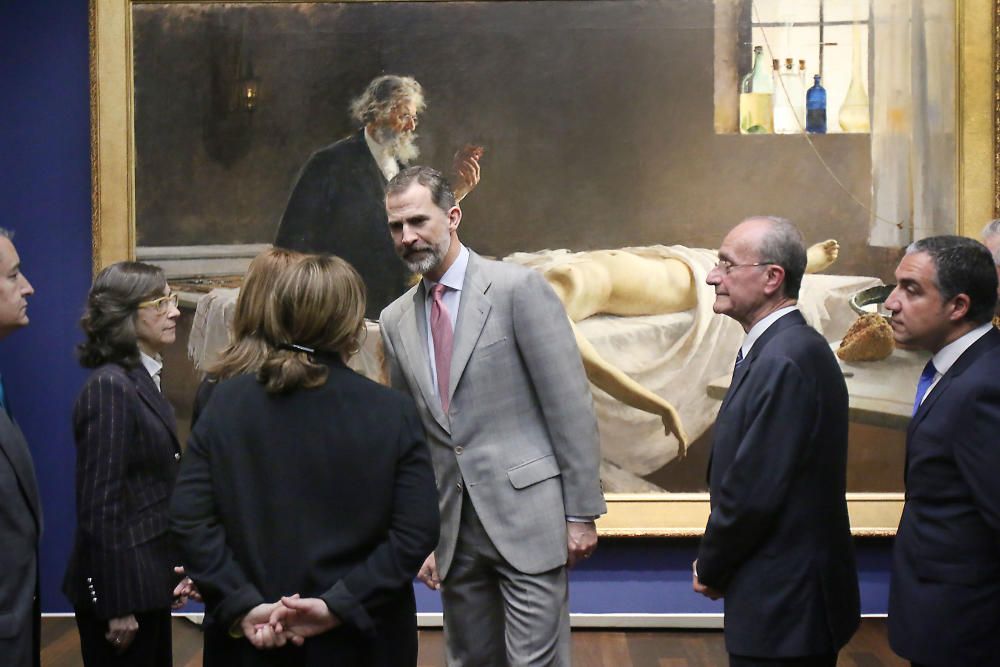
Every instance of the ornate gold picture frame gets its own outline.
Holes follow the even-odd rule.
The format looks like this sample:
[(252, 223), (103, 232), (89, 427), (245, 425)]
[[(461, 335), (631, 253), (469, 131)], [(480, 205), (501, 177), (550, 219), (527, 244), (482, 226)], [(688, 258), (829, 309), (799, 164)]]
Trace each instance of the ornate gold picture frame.
[[(142, 6), (217, 5), (221, 7), (292, 4), (273, 0), (227, 3), (205, 0), (190, 2), (131, 0), (90, 0), (92, 149), (93, 263), (95, 271), (111, 263), (135, 257), (136, 231), (135, 40), (133, 11)], [(996, 140), (1000, 133), (1000, 26), (1000, 0), (957, 0), (956, 25), (957, 120), (955, 165), (958, 233), (975, 236), (986, 220), (993, 218), (1000, 207), (1000, 149)], [(707, 494), (697, 493), (609, 495), (609, 514), (598, 523), (603, 534), (621, 536), (693, 536), (701, 534), (709, 511)], [(892, 535), (896, 529), (902, 506), (902, 494), (854, 493), (848, 495), (853, 530), (859, 535)], [(519, 0), (528, 5), (537, 0)], [(423, 0), (446, 3), (450, 0)]]

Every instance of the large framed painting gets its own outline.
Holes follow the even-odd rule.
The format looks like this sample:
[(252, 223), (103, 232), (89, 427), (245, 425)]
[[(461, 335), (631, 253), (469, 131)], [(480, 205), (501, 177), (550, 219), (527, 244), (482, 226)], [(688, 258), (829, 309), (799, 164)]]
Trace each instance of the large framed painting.
[[(691, 287), (676, 312), (605, 314), (576, 323), (583, 335), (634, 393), (595, 386), (609, 514), (598, 524), (605, 535), (698, 535), (709, 513), (705, 479), (712, 426), (742, 332), (733, 322), (711, 315), (712, 294), (702, 279), (724, 234), (745, 216), (769, 213), (794, 220), (817, 253), (823, 273), (807, 276), (800, 302), (810, 321), (835, 345), (852, 321), (851, 296), (890, 280), (906, 243), (932, 233), (976, 234), (997, 213), (998, 0), (383, 0), (327, 2), (91, 0), (91, 57), (94, 268), (133, 257), (174, 262), (174, 275), (194, 286), (239, 271), (240, 261), (273, 241), (310, 155), (362, 129), (349, 112), (352, 101), (378, 76), (395, 73), (419, 80), (427, 106), (419, 112), (415, 162), (448, 170), (455, 154), (474, 148), (481, 180), (463, 201), (462, 241), (482, 254), (548, 271), (610, 249), (645, 262), (681, 262), (690, 271)], [(900, 514), (906, 395), (919, 373), (919, 359), (902, 351), (880, 365), (844, 367), (853, 396), (848, 491), (853, 530), (860, 535), (892, 535)], [(663, 426), (664, 405), (675, 407), (690, 437), (686, 450)]]

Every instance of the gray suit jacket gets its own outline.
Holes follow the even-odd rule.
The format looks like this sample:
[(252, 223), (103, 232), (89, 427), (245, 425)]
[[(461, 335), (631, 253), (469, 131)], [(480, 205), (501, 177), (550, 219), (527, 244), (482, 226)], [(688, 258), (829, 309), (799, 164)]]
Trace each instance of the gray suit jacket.
[(425, 314), (425, 291), (422, 281), (382, 311), (381, 322), (385, 353), (393, 386), (409, 392), (416, 401), (425, 428), (436, 475), (441, 516), (441, 537), (436, 551), (439, 574), (445, 578), (454, 554), (459, 526), (463, 493), (465, 487), (481, 521), (500, 554), (515, 568), (529, 574), (545, 572), (565, 563), (567, 556), (565, 516), (597, 516), (607, 511), (599, 480), (599, 442), (590, 389), (564, 309), (539, 273), (519, 266), (486, 260), (471, 252), (457, 316), (451, 367), (449, 413), (444, 414), (431, 381)]
[(37, 607), (36, 602), (38, 578), (37, 564), (38, 544), (42, 528), (42, 511), (34, 469), (27, 444), (19, 428), (8, 416), (5, 410), (0, 409), (0, 546), (0, 649), (0, 664), (13, 667), (26, 667), (38, 663)]

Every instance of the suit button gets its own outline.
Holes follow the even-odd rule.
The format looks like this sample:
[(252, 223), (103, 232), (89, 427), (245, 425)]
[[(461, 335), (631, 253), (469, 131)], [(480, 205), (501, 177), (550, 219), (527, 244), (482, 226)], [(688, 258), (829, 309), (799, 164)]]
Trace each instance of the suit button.
[(461, 481), (460, 481), (456, 484), (456, 488), (460, 491), (464, 490), (463, 489), (463, 485)]
[(462, 446), (456, 446), (454, 450), (456, 455), (460, 455), (462, 454), (464, 450)]
[(181, 459), (181, 455), (179, 452), (174, 454), (174, 459), (179, 461)]
[(87, 582), (90, 583), (93, 581), (92, 577), (87, 577)]

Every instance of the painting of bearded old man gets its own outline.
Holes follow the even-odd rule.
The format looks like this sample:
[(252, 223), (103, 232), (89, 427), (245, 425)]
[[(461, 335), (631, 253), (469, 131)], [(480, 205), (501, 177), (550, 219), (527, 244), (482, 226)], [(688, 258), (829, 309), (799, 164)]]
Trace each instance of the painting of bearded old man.
[[(350, 113), (360, 127), (355, 133), (313, 153), (304, 166), (290, 195), (275, 238), (275, 246), (307, 253), (334, 254), (348, 261), (360, 274), (367, 288), (368, 302), (366, 317), (376, 320), (381, 310), (407, 289), (412, 276), (396, 258), (388, 232), (384, 198), (386, 183), (419, 154), (416, 130), (420, 114), (426, 107), (422, 86), (412, 77), (384, 75), (372, 80), (364, 92), (351, 103)], [(466, 145), (456, 153), (451, 176), (457, 195), (464, 196), (478, 184), (481, 147)]]

